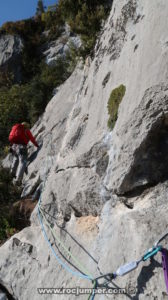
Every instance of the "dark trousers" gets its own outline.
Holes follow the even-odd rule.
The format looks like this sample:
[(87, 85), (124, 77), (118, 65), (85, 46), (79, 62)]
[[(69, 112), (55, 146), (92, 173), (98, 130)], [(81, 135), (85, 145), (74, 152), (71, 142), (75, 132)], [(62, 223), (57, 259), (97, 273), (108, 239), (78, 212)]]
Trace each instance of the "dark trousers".
[(15, 181), (22, 181), (24, 173), (26, 169), (27, 163), (27, 159), (28, 155), (27, 150), (27, 146), (25, 145), (20, 145), (14, 144), (12, 145), (13, 155), (13, 160), (11, 170), (11, 174), (16, 177)]

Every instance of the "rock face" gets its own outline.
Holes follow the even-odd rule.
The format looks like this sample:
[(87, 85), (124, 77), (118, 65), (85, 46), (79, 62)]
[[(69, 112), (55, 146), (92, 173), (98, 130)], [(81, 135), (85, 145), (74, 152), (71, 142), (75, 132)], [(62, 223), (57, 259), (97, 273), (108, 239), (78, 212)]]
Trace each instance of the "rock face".
[(0, 290), (0, 300), (7, 300), (7, 299), (6, 295), (2, 292)]
[[(28, 173), (24, 178), (23, 198), (41, 193), (40, 199), (44, 217), (44, 227), (56, 254), (75, 272), (81, 271), (95, 277), (115, 271), (118, 267), (128, 262), (140, 259), (161, 235), (168, 231), (167, 217), (168, 209), (167, 203), (168, 183), (168, 161), (167, 157), (168, 143), (167, 135), (168, 123), (168, 103), (167, 66), (168, 62), (167, 33), (168, 2), (164, 0), (149, 1), (141, 0), (114, 0), (110, 15), (97, 41), (94, 60), (84, 67), (80, 62), (72, 75), (59, 89), (48, 105), (45, 112), (32, 129), (41, 145), (38, 153), (30, 149)], [(41, 299), (38, 288), (92, 287), (92, 282), (69, 273), (57, 262), (43, 235), (36, 207), (31, 216), (31, 226), (26, 228), (6, 242), (0, 249), (0, 282), (15, 299)], [(123, 295), (98, 295), (96, 299), (167, 299), (160, 252), (151, 261), (141, 262), (136, 270), (110, 283), (110, 287), (126, 288), (127, 293)], [(119, 107), (118, 118), (113, 131), (109, 132), (107, 126), (108, 115), (107, 104), (111, 91), (122, 84), (126, 85), (126, 93)], [(50, 299), (75, 299), (77, 296), (72, 295), (50, 295)], [(9, 156), (2, 164), (10, 166)], [(80, 299), (86, 299), (86, 295), (80, 295)], [(47, 293), (42, 299), (48, 299)], [(166, 240), (162, 243), (166, 247)], [(66, 244), (66, 250), (62, 243)], [(68, 251), (72, 251), (73, 257)]]
[(20, 82), (21, 80), (21, 54), (23, 47), (23, 43), (20, 37), (19, 36), (7, 35), (2, 35), (0, 38), (0, 70), (2, 71), (6, 71), (6, 70), (13, 73), (14, 74), (14, 78), (16, 82)]
[(120, 146), (114, 144), (114, 149), (119, 149), (115, 157), (109, 167), (110, 173), (115, 171), (115, 178), (109, 175), (108, 179), (110, 187), (114, 188), (117, 193), (122, 194), (135, 190), (139, 187), (154, 185), (162, 181), (167, 180), (168, 176), (167, 169), (168, 131), (168, 85), (161, 83), (146, 90), (141, 102), (133, 112), (129, 121), (125, 125), (124, 127), (120, 127), (116, 133), (117, 135), (123, 137), (120, 140)]
[(43, 53), (46, 59), (46, 63), (50, 65), (51, 65), (60, 57), (64, 56), (69, 50), (71, 46), (78, 48), (81, 46), (81, 42), (80, 37), (74, 34), (70, 31), (70, 28), (67, 23), (64, 30), (62, 34), (60, 35), (62, 36), (57, 39), (58, 40), (52, 41), (45, 46), (44, 45), (45, 50), (43, 50)]

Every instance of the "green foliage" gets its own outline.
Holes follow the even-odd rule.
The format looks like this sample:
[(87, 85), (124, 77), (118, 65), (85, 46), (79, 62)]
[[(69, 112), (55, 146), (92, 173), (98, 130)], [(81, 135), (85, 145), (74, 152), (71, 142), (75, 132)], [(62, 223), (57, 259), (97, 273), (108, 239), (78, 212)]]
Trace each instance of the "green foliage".
[[(23, 40), (24, 44), (24, 47), (22, 55), (22, 73), (24, 78), (24, 82), (29, 80), (36, 74), (38, 70), (38, 66), (41, 60), (41, 56), (39, 54), (39, 49), (41, 45), (45, 42), (45, 38), (41, 35), (45, 27), (43, 22), (40, 20), (42, 19), (37, 17), (36, 19), (29, 19), (21, 21), (13, 22), (8, 22), (4, 24), (3, 25), (0, 29), (0, 35), (3, 34), (19, 35)], [(1, 78), (0, 80), (0, 85), (1, 83)]]
[(9, 208), (5, 205), (4, 204), (3, 209), (0, 208), (1, 215), (0, 216), (0, 244), (15, 233), (16, 233), (15, 222), (16, 221), (12, 219), (14, 218), (10, 218), (8, 212), (9, 214)]
[(76, 47), (73, 43), (74, 42), (70, 42), (69, 45), (69, 49), (66, 54), (66, 59), (68, 63), (67, 66), (67, 70), (69, 73), (70, 75), (73, 72), (76, 66), (78, 61), (81, 56), (81, 50)]
[(64, 58), (57, 59), (57, 60), (54, 65), (50, 66), (49, 67), (46, 63), (42, 62), (39, 67), (39, 74), (38, 74), (27, 84), (23, 86), (24, 100), (26, 104), (27, 108), (27, 115), (30, 123), (33, 124), (37, 121), (38, 117), (44, 112), (46, 106), (50, 100), (52, 96), (53, 90), (55, 88), (61, 84), (69, 77), (70, 73), (68, 69), (68, 67), (70, 63), (68, 57), (64, 57)]
[(60, 11), (63, 18), (66, 22), (68, 22), (71, 27), (72, 31), (80, 35), (83, 42), (83, 53), (85, 56), (88, 55), (93, 48), (97, 37), (97, 33), (100, 31), (101, 25), (102, 20), (106, 19), (107, 16), (110, 9), (109, 9), (111, 5), (111, 1), (107, 0), (97, 0), (93, 1), (89, 0), (81, 1), (83, 0), (60, 0), (58, 6), (59, 11)]
[[(45, 108), (52, 96), (53, 89), (63, 83), (69, 76), (73, 70), (76, 62), (75, 58), (71, 58), (71, 51), (68, 55), (63, 58), (57, 60), (54, 65), (50, 66), (43, 62), (39, 66), (39, 73), (33, 77), (30, 82), (20, 85), (15, 84), (9, 88), (7, 87), (0, 88), (0, 116), (1, 114), (0, 123), (0, 154), (4, 154), (1, 152), (8, 141), (8, 136), (11, 128), (13, 124), (22, 122), (26, 121), (33, 125), (37, 120), (40, 115), (44, 112)], [(73, 48), (72, 52), (72, 56), (76, 57), (74, 53), (75, 49)]]
[(9, 87), (13, 84), (14, 80), (14, 77), (12, 73), (7, 71), (8, 70), (3, 70), (5, 71), (0, 71), (0, 88), (3, 87)]
[[(79, 0), (59, 0), (59, 3), (48, 8), (46, 12), (42, 1), (38, 1), (37, 11), (40, 12), (36, 17), (29, 19), (16, 22), (6, 22), (0, 29), (0, 34), (10, 34), (19, 35), (23, 39), (24, 45), (22, 56), (22, 69), (23, 79), (20, 85), (14, 83), (14, 79), (12, 74), (7, 72), (0, 72), (0, 79), (0, 156), (7, 142), (8, 135), (13, 124), (22, 121), (27, 121), (33, 124), (43, 112), (52, 95), (53, 89), (63, 83), (73, 71), (78, 59), (80, 55), (86, 56), (94, 46), (96, 35), (101, 26), (101, 22), (107, 15), (110, 5), (108, 0), (94, 0), (96, 1), (87, 0), (83, 1)], [(54, 65), (49, 66), (44, 63), (40, 54), (40, 49), (43, 44), (57, 37), (61, 34), (65, 22), (69, 23), (73, 31), (81, 35), (84, 45), (83, 49), (77, 50), (73, 44), (70, 45), (70, 51), (62, 58), (58, 59)], [(43, 35), (44, 30), (49, 30), (49, 36)]]
[(51, 92), (53, 89), (53, 87), (56, 87), (64, 82), (70, 74), (68, 71), (69, 62), (67, 57), (60, 57), (53, 65), (49, 66), (47, 64), (43, 63), (41, 65), (41, 81)]
[(22, 88), (18, 85), (14, 85), (10, 88), (5, 87), (1, 88), (0, 89), (0, 117), (1, 115), (0, 122), (0, 154), (2, 154), (2, 150), (4, 146), (7, 142), (8, 135), (11, 127), (14, 123), (19, 122), (23, 120), (27, 120), (27, 109), (24, 101)]
[[(18, 35), (22, 38), (24, 46), (22, 53), (22, 61), (21, 65), (23, 78), (21, 84), (14, 84), (14, 75), (7, 71), (0, 71), (0, 78), (0, 158), (7, 153), (8, 135), (13, 124), (26, 121), (33, 125), (44, 111), (47, 104), (52, 97), (53, 89), (60, 85), (70, 76), (76, 65), (79, 55), (85, 57), (93, 48), (102, 22), (107, 16), (112, 2), (108, 0), (59, 0), (58, 4), (49, 7), (46, 11), (42, 0), (38, 0), (37, 6), (36, 17), (16, 22), (6, 22), (0, 29), (0, 36), (4, 34)], [(9, 209), (11, 204), (20, 198), (20, 191), (12, 183), (12, 179), (9, 173), (0, 166), (0, 242), (7, 238), (15, 232), (15, 222), (9, 215)], [(59, 37), (64, 30), (65, 22), (69, 24), (72, 31), (80, 35), (83, 42), (83, 46), (79, 51), (72, 43), (69, 50), (65, 56), (57, 60), (52, 66), (48, 66), (44, 61), (41, 53), (42, 46), (48, 42)], [(43, 34), (45, 30), (49, 34)]]
[(38, 0), (37, 4), (36, 13), (37, 16), (41, 15), (43, 12), (44, 14), (45, 8), (42, 0)]
[(8, 221), (5, 217), (0, 217), (0, 242), (6, 239), (7, 237), (7, 233), (9, 226), (10, 228)]
[(114, 128), (116, 120), (117, 120), (118, 116), (118, 109), (119, 105), (121, 102), (125, 94), (126, 88), (124, 85), (120, 85), (120, 86), (114, 89), (111, 93), (110, 97), (108, 101), (108, 105), (107, 105), (109, 117), (108, 123), (108, 127), (112, 130)]
[(0, 244), (8, 238), (15, 234), (16, 232), (15, 224), (14, 220), (9, 218), (8, 211), (3, 209), (2, 213), (1, 211), (0, 222)]
[(20, 194), (20, 190), (15, 186), (14, 186), (12, 182), (12, 178), (8, 170), (4, 169), (0, 166), (0, 243), (7, 238), (12, 235), (15, 231), (15, 225), (14, 221), (9, 215), (9, 208), (12, 203), (17, 200)]
[(13, 185), (12, 181), (12, 177), (9, 172), (8, 170), (4, 169), (0, 166), (0, 204), (5, 203), (10, 200), (11, 203), (18, 197), (19, 193), (17, 187)]
[(42, 14), (41, 19), (44, 24), (45, 28), (45, 30), (49, 30), (48, 39), (51, 40), (55, 39), (59, 37), (63, 31), (64, 23), (64, 19), (63, 21), (62, 15), (59, 10), (57, 5), (52, 5), (54, 6), (49, 6), (46, 12)]
[(31, 18), (25, 20), (14, 22), (8, 22), (4, 23), (0, 29), (0, 34), (5, 34), (18, 35), (22, 37), (23, 39), (27, 41), (33, 39), (35, 43), (35, 39), (37, 38), (37, 35), (40, 35), (44, 29), (44, 24), (42, 23), (40, 18)]

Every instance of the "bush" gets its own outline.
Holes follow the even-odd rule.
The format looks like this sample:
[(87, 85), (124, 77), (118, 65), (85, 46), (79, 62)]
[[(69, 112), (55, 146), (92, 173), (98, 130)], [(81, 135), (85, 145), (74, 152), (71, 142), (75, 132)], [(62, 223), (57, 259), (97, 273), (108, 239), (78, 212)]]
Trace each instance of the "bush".
[(11, 126), (15, 123), (20, 122), (23, 120), (27, 120), (27, 108), (25, 104), (23, 94), (22, 87), (19, 85), (14, 85), (10, 88), (5, 87), (0, 89), (0, 116), (1, 114), (0, 122), (0, 154), (2, 154), (2, 150), (4, 146), (8, 143), (8, 136)]
[(70, 25), (72, 31), (80, 35), (83, 42), (83, 52), (82, 50), (83, 55), (87, 56), (94, 47), (98, 32), (100, 31), (101, 27), (102, 20), (106, 19), (110, 10), (111, 4), (112, 1), (106, 0), (98, 0), (94, 1), (88, 0), (83, 1), (79, 0), (60, 0), (58, 5), (58, 9), (60, 12), (64, 21)]
[(0, 71), (0, 88), (3, 87), (11, 87), (13, 85), (14, 79), (14, 75), (12, 74), (13, 73), (6, 70), (2, 71)]
[(64, 23), (62, 16), (62, 15), (58, 9), (58, 5), (52, 5), (54, 6), (49, 6), (46, 12), (42, 14), (41, 19), (43, 23), (44, 21), (45, 30), (49, 30), (49, 32), (48, 39), (51, 40), (55, 39), (59, 37), (63, 31)]
[(37, 18), (32, 18), (25, 20), (14, 22), (8, 22), (4, 24), (3, 25), (0, 29), (0, 34), (4, 34), (19, 35), (23, 40), (24, 44), (24, 48), (22, 54), (22, 72), (24, 79), (25, 83), (29, 80), (36, 74), (38, 70), (38, 66), (41, 60), (41, 58), (39, 54), (39, 48), (45, 41), (45, 39), (42, 33), (45, 27), (43, 22), (42, 22), (40, 17), (35, 17)]
[[(0, 122), (0, 155), (2, 154), (2, 150), (7, 143), (9, 132), (13, 124), (24, 121), (28, 121), (32, 125), (36, 122), (39, 116), (44, 112), (45, 108), (52, 96), (53, 89), (63, 83), (70, 75), (76, 66), (77, 60), (80, 55), (86, 56), (94, 46), (96, 35), (100, 28), (101, 22), (107, 15), (110, 0), (97, 0), (93, 1), (89, 0), (84, 1), (78, 0), (60, 0), (58, 4), (48, 8), (47, 12), (33, 18), (16, 22), (6, 22), (0, 29), (0, 34), (15, 34), (21, 36), (24, 42), (24, 47), (22, 55), (22, 69), (23, 79), (20, 85), (13, 83), (13, 74), (0, 72), (0, 113), (1, 117)], [(58, 37), (66, 21), (69, 23), (73, 31), (81, 35), (84, 45), (83, 49), (79, 50), (71, 43), (70, 50), (64, 57), (57, 60), (54, 65), (49, 66), (43, 62), (40, 53), (41, 46), (53, 37)], [(49, 30), (49, 35), (47, 38), (42, 34), (44, 30)]]
[(10, 226), (8, 221), (7, 218), (1, 216), (0, 219), (0, 243), (8, 237), (8, 230), (10, 230)]
[(12, 180), (12, 178), (8, 170), (4, 169), (0, 166), (0, 243), (12, 235), (15, 231), (15, 220), (9, 216), (10, 205), (17, 200), (20, 195), (20, 191), (17, 187), (13, 185)]
[(54, 88), (58, 87), (60, 85), (69, 77), (70, 73), (68, 69), (70, 62), (68, 57), (61, 58), (61, 56), (53, 65), (49, 66), (44, 62), (40, 63), (40, 68), (39, 75), (37, 75), (32, 79), (30, 83), (26, 85), (24, 89), (25, 91), (25, 95), (24, 97), (26, 102), (28, 106), (27, 110), (27, 114), (29, 118), (29, 122), (33, 124), (37, 121), (38, 117), (44, 112), (46, 106), (50, 100), (52, 96)]
[(126, 88), (124, 85), (120, 85), (120, 86), (114, 89), (111, 93), (110, 97), (108, 101), (108, 105), (107, 105), (109, 117), (108, 123), (108, 127), (112, 130), (114, 128), (116, 120), (117, 120), (118, 116), (118, 109), (119, 105), (121, 102), (125, 94)]
[(44, 23), (40, 21), (42, 20), (39, 18), (32, 18), (24, 20), (13, 22), (8, 22), (4, 23), (0, 29), (0, 34), (6, 34), (17, 35), (21, 36), (24, 40), (29, 41), (27, 40), (33, 39), (34, 42), (36, 42), (35, 38), (38, 36), (40, 36), (44, 29)]
[(0, 205), (8, 203), (12, 203), (18, 198), (20, 194), (20, 190), (14, 185), (13, 185), (12, 181), (12, 177), (8, 170), (1, 167), (0, 165)]
[(54, 65), (50, 66), (43, 62), (39, 65), (39, 73), (32, 78), (29, 83), (24, 84), (20, 85), (15, 84), (9, 88), (7, 87), (0, 88), (0, 113), (1, 117), (0, 122), (0, 155), (2, 155), (4, 146), (8, 143), (8, 136), (11, 128), (15, 123), (19, 123), (25, 121), (29, 122), (32, 126), (36, 122), (38, 118), (44, 111), (46, 106), (52, 97), (53, 89), (62, 84), (70, 75), (74, 68), (76, 64), (76, 60), (75, 49), (73, 48), (65, 57), (61, 57), (56, 61)]

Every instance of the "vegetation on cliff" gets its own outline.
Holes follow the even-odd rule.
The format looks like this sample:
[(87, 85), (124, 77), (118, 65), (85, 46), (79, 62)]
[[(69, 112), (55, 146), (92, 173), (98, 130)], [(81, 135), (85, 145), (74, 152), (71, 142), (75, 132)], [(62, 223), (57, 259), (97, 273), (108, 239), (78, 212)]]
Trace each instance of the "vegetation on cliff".
[[(93, 51), (97, 35), (100, 31), (102, 22), (107, 17), (112, 2), (108, 0), (99, 0), (93, 1), (87, 0), (83, 1), (79, 0), (59, 0), (58, 4), (45, 8), (42, 0), (38, 0), (35, 17), (29, 19), (15, 22), (6, 22), (0, 29), (0, 36), (7, 34), (21, 36), (24, 46), (21, 57), (21, 63), (22, 81), (16, 84), (13, 73), (0, 69), (0, 158), (7, 154), (5, 150), (8, 143), (8, 135), (12, 125), (19, 122), (26, 121), (33, 125), (44, 111), (46, 106), (53, 94), (53, 90), (67, 79), (74, 69), (77, 62), (77, 57), (81, 56), (85, 57)], [(13, 185), (11, 177), (7, 170), (3, 170), (0, 166), (0, 242), (7, 238), (14, 232), (16, 227), (15, 220), (9, 216), (9, 208), (12, 203), (19, 199), (20, 191)], [(55, 61), (55, 63), (49, 66), (45, 62), (42, 49), (48, 43), (60, 37), (65, 28), (65, 24), (69, 24), (71, 32), (78, 34), (81, 37), (82, 45), (80, 49), (76, 49), (72, 44), (70, 47), (70, 51)]]
[(110, 95), (110, 97), (108, 101), (108, 112), (109, 116), (108, 125), (109, 129), (113, 130), (112, 129), (114, 128), (116, 121), (118, 117), (118, 111), (119, 105), (121, 102), (125, 94), (126, 88), (122, 83), (121, 85), (113, 90), (112, 91)]
[(11, 235), (17, 231), (16, 227), (17, 220), (10, 215), (10, 213), (9, 213), (11, 209), (12, 203), (19, 199), (20, 191), (18, 187), (14, 186), (12, 182), (12, 178), (8, 171), (9, 170), (4, 170), (0, 165), (0, 244), (7, 238), (11, 236)]
[[(111, 2), (105, 0), (87, 1), (75, 0), (60, 0), (56, 6), (48, 7), (46, 12), (42, 1), (38, 1), (36, 16), (33, 18), (16, 22), (6, 22), (0, 29), (0, 35), (5, 34), (19, 35), (23, 39), (24, 45), (22, 56), (22, 82), (15, 84), (13, 74), (0, 71), (0, 113), (1, 117), (0, 122), (0, 151), (2, 154), (2, 150), (7, 141), (9, 130), (13, 124), (24, 120), (29, 122), (33, 125), (44, 110), (52, 95), (54, 89), (65, 81), (71, 75), (76, 63), (76, 56), (85, 56), (93, 50), (97, 34), (101, 27), (102, 20), (106, 18)], [(58, 38), (62, 32), (66, 22), (69, 24), (72, 31), (79, 34), (83, 42), (81, 49), (79, 51), (72, 46), (69, 53), (55, 62), (55, 64), (49, 67), (44, 60), (41, 49), (43, 45), (54, 39)], [(45, 31), (49, 31), (47, 35), (43, 34)]]

